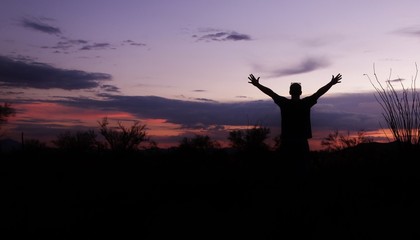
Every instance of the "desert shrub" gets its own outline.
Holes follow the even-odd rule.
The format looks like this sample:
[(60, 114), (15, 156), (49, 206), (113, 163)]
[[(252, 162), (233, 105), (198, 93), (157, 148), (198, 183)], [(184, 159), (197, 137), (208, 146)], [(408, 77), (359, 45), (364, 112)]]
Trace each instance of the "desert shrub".
[(146, 125), (140, 124), (139, 120), (134, 122), (130, 127), (126, 127), (119, 121), (117, 122), (117, 126), (113, 127), (109, 127), (109, 123), (107, 118), (103, 118), (102, 121), (98, 121), (100, 128), (100, 132), (105, 139), (107, 143), (110, 150), (119, 152), (126, 151), (132, 151), (140, 149), (140, 144), (149, 140), (146, 133)]
[(216, 141), (211, 139), (209, 136), (205, 135), (198, 135), (198, 134), (191, 138), (187, 137), (182, 138), (179, 145), (179, 149), (184, 150), (203, 151), (207, 151), (215, 149), (220, 148), (220, 144)]
[(266, 142), (271, 129), (258, 125), (254, 125), (253, 127), (248, 129), (242, 130), (236, 130), (229, 132), (228, 140), (230, 141), (232, 147), (239, 150), (249, 150), (253, 151), (258, 150), (268, 150), (269, 146)]
[[(376, 91), (375, 97), (383, 110), (383, 116), (388, 127), (392, 133), (394, 140), (398, 142), (403, 143), (406, 145), (420, 145), (420, 96), (416, 86), (416, 82), (418, 71), (417, 64), (416, 67), (416, 71), (414, 76), (412, 77), (410, 87), (406, 87), (402, 84), (404, 79), (398, 78), (391, 81), (391, 72), (384, 85), (380, 82), (374, 67), (374, 81), (367, 75), (370, 82)], [(400, 90), (396, 89), (393, 84), (395, 83), (399, 83), (401, 88)]]
[(97, 149), (99, 143), (96, 139), (97, 136), (93, 130), (88, 130), (86, 131), (78, 131), (74, 133), (70, 131), (65, 131), (65, 132), (58, 135), (56, 140), (51, 141), (53, 144), (60, 149), (64, 150), (79, 151), (88, 151)]
[(47, 146), (45, 142), (41, 142), (40, 140), (36, 139), (27, 139), (26, 141), (25, 139), (23, 146), (25, 151), (41, 151), (47, 149)]
[(341, 133), (337, 130), (336, 130), (332, 133), (331, 133), (321, 141), (321, 145), (324, 147), (326, 151), (336, 151), (356, 146), (362, 143), (368, 143), (373, 141), (372, 139), (366, 136), (365, 137), (365, 132), (362, 130), (357, 132), (357, 136), (353, 137), (351, 135), (349, 130), (346, 135)]
[(11, 104), (9, 103), (5, 103), (2, 105), (0, 105), (0, 124), (2, 124), (6, 122), (8, 117), (13, 116), (11, 115), (15, 114), (15, 109), (11, 107)]
[[(10, 103), (5, 103), (2, 105), (0, 105), (0, 128), (1, 130), (1, 126), (7, 122), (7, 120), (9, 117), (14, 115), (16, 111), (14, 110), (16, 109), (12, 108)], [(0, 131), (0, 138), (3, 135)]]

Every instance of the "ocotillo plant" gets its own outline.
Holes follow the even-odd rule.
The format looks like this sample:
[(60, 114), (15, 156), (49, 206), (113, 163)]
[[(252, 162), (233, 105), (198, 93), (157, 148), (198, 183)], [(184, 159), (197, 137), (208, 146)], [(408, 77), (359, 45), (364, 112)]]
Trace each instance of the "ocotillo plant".
[[(416, 63), (416, 70), (415, 75), (411, 78), (411, 87), (405, 87), (403, 84), (403, 79), (399, 78), (391, 81), (391, 71), (387, 81), (383, 85), (379, 80), (374, 67), (374, 81), (366, 74), (365, 74), (376, 91), (375, 97), (378, 102), (384, 111), (382, 114), (392, 134), (395, 141), (405, 144), (414, 145), (420, 145), (420, 96), (416, 86), (416, 81), (418, 73), (418, 68)], [(396, 89), (393, 84), (399, 82), (402, 89)]]

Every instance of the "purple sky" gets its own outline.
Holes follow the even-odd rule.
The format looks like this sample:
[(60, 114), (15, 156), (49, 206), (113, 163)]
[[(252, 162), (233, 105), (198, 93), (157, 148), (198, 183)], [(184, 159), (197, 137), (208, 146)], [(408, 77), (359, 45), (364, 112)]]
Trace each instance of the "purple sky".
[[(279, 133), (279, 110), (269, 98), (247, 82), (249, 73), (262, 77), (260, 82), (281, 95), (287, 96), (290, 82), (302, 82), (304, 96), (311, 94), (328, 82), (333, 74), (343, 74), (342, 83), (334, 86), (319, 102), (313, 110), (314, 141), (321, 139), (334, 130), (347, 131), (376, 131), (380, 128), (381, 110), (373, 95), (374, 89), (365, 74), (372, 76), (374, 63), (380, 82), (400, 78), (407, 86), (414, 75), (420, 49), (420, 1), (390, 1), (302, 1), (259, 1), (255, 0), (215, 1), (186, 0), (180, 1), (58, 1), (2, 0), (0, 11), (0, 99), (22, 107), (8, 125), (6, 136), (17, 137), (23, 130), (28, 137), (53, 136), (67, 128), (75, 129), (94, 126), (101, 116), (112, 116), (120, 120), (139, 120), (145, 122), (158, 143), (174, 141), (198, 132), (223, 140), (229, 130), (260, 123), (272, 128), (272, 136)], [(91, 109), (90, 116), (83, 120), (77, 113), (78, 109)], [(75, 110), (74, 115), (64, 114), (60, 119), (61, 109)], [(52, 104), (51, 110), (35, 111), (36, 107), (45, 108), (45, 103)]]

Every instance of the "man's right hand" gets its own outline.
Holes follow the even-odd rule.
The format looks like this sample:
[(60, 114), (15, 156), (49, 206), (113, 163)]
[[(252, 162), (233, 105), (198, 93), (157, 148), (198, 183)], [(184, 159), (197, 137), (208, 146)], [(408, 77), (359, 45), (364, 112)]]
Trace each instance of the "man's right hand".
[(334, 77), (334, 75), (332, 76), (331, 83), (334, 85), (338, 83), (341, 83), (342, 76), (340, 73), (338, 74)]
[(261, 77), (255, 78), (253, 74), (250, 74), (248, 78), (248, 79), (251, 81), (247, 82), (255, 86), (259, 84), (259, 78)]

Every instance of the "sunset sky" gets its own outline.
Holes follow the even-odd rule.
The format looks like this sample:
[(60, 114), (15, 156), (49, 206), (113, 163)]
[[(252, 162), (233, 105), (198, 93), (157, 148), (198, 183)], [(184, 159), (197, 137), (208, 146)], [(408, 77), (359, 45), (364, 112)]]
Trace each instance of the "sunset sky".
[(0, 102), (10, 102), (17, 112), (2, 129), (4, 136), (18, 140), (22, 131), (26, 137), (48, 141), (67, 130), (99, 129), (97, 121), (107, 116), (112, 124), (119, 120), (129, 124), (135, 119), (147, 125), (150, 137), (161, 147), (176, 146), (183, 137), (204, 134), (221, 141), (226, 141), (229, 130), (249, 128), (258, 123), (271, 129), (270, 139), (280, 133), (280, 111), (271, 99), (249, 83), (247, 78), (250, 73), (261, 77), (260, 83), (287, 97), (291, 82), (301, 82), (304, 97), (311, 94), (330, 81), (332, 75), (343, 74), (342, 83), (336, 85), (320, 99), (312, 111), (313, 138), (311, 142), (312, 149), (318, 149), (320, 140), (335, 130), (355, 133), (362, 130), (370, 134), (381, 133), (382, 111), (374, 96), (375, 91), (365, 73), (373, 78), (373, 65), (380, 81), (399, 79), (408, 86), (416, 72), (416, 64), (420, 59), (420, 0), (385, 1), (287, 0), (142, 0), (138, 1), (94, 0), (85, 1), (29, 0), (0, 0)]

